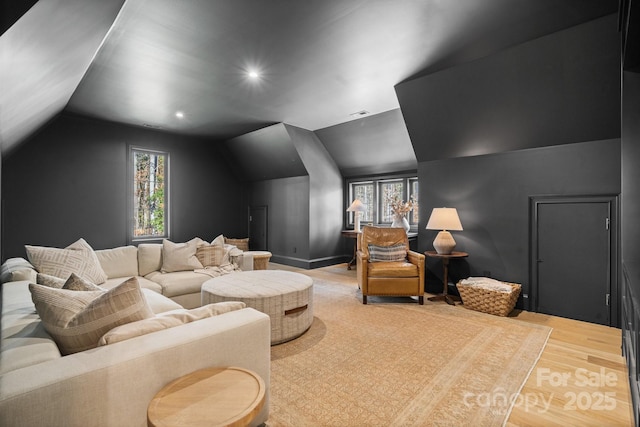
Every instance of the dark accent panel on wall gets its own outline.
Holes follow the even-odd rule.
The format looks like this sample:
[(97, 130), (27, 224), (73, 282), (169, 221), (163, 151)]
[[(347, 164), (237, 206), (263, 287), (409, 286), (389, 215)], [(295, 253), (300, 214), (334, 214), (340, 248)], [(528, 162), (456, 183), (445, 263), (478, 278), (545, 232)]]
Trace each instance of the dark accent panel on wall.
[(617, 30), (617, 15), (611, 15), (525, 43), (478, 60), (397, 85), (396, 90), (418, 162), (442, 159), (494, 153), (507, 151), (620, 137), (620, 61), (619, 54), (620, 36)]
[(237, 178), (243, 181), (255, 181), (307, 175), (305, 167), (283, 123), (279, 123), (229, 140), (224, 143), (228, 161), (233, 165)]
[(127, 244), (127, 152), (129, 144), (141, 147), (168, 151), (170, 155), (171, 240), (184, 241), (196, 236), (211, 240), (219, 233), (244, 237), (247, 233), (247, 201), (244, 185), (235, 179), (232, 172), (213, 142), (146, 129), (119, 125), (72, 115), (62, 115), (3, 160), (2, 175), (2, 192), (4, 208), (2, 223), (4, 230), (2, 235), (3, 257), (25, 256), (23, 245), (28, 244), (63, 247), (83, 236), (96, 250)]
[[(464, 230), (452, 233), (457, 243), (456, 250), (468, 252), (469, 256), (465, 261), (450, 265), (450, 275), (453, 282), (468, 275), (488, 275), (497, 279), (523, 284), (523, 294), (529, 294), (529, 196), (541, 195), (618, 195), (620, 191), (620, 139), (607, 140), (572, 144), (481, 156), (425, 162), (419, 163), (420, 196), (421, 204), (419, 246), (420, 251), (432, 250), (432, 243), (438, 232), (425, 229), (431, 210), (436, 207), (453, 207), (457, 208)], [(566, 256), (580, 257), (581, 252), (589, 248), (576, 248), (575, 252)], [(441, 268), (430, 264), (429, 268), (438, 274)], [(524, 308), (529, 308), (525, 298)]]
[(315, 133), (322, 142), (337, 164), (343, 176), (348, 177), (382, 174), (406, 170), (417, 170), (417, 161), (400, 108), (390, 111), (362, 118), (315, 131)]

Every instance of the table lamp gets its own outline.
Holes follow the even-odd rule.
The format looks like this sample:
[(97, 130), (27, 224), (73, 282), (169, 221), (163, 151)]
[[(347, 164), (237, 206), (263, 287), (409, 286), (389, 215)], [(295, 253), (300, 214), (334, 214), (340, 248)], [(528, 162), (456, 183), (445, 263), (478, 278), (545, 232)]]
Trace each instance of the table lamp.
[(436, 237), (433, 243), (434, 248), (438, 254), (451, 254), (451, 253), (455, 247), (456, 243), (451, 234), (448, 230), (457, 231), (462, 231), (463, 229), (456, 209), (443, 207), (444, 208), (434, 208), (426, 226), (426, 229), (433, 230), (441, 230)]
[(346, 211), (349, 212), (354, 212), (354, 231), (359, 232), (361, 231), (360, 226), (360, 217), (361, 213), (366, 211), (366, 207), (359, 199), (355, 199)]

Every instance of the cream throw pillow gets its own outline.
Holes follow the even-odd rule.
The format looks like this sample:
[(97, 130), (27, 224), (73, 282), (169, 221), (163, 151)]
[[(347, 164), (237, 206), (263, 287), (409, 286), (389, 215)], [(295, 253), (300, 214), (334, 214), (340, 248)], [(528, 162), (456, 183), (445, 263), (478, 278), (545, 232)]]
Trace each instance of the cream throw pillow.
[(175, 243), (165, 239), (163, 240), (162, 255), (163, 262), (161, 271), (165, 273), (167, 272), (186, 271), (204, 268), (196, 256), (198, 244), (203, 241), (197, 237), (185, 243)]
[(63, 355), (75, 353), (96, 347), (101, 337), (107, 332), (115, 327), (128, 323), (148, 318), (154, 316), (146, 301), (136, 278), (133, 277), (108, 291), (78, 291), (51, 288), (35, 284), (29, 285), (33, 302), (45, 328), (55, 341)]
[(185, 309), (178, 309), (159, 314), (153, 317), (119, 326), (107, 332), (100, 340), (98, 344), (100, 346), (115, 343), (139, 336), (180, 325), (201, 319), (218, 315), (232, 311), (241, 309), (247, 307), (244, 302), (231, 301), (227, 302), (213, 303), (204, 306), (189, 310)]
[(80, 276), (93, 283), (98, 284), (104, 283), (108, 278), (102, 269), (92, 247), (82, 238), (63, 249), (48, 247), (25, 245), (28, 259), (34, 266), (38, 272), (58, 277), (66, 280), (72, 272)]

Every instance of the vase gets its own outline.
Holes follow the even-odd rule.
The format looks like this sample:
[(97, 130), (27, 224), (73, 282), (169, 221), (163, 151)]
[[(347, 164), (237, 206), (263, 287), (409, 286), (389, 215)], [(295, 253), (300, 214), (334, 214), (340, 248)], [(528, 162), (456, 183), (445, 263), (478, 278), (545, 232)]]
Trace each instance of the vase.
[(398, 215), (394, 215), (394, 218), (391, 227), (398, 228), (402, 228), (408, 233), (410, 229), (410, 225), (405, 216)]

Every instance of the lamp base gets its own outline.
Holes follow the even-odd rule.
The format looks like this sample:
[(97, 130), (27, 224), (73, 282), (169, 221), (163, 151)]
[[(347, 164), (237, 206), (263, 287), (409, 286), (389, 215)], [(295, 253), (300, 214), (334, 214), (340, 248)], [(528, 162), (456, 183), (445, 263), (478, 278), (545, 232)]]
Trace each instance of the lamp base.
[(360, 219), (359, 212), (357, 212), (355, 213), (354, 226), (354, 231), (357, 232), (361, 232)]
[(438, 234), (433, 242), (433, 245), (437, 253), (446, 255), (451, 254), (456, 245), (456, 243), (450, 232), (445, 230), (441, 230)]

